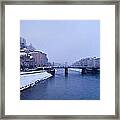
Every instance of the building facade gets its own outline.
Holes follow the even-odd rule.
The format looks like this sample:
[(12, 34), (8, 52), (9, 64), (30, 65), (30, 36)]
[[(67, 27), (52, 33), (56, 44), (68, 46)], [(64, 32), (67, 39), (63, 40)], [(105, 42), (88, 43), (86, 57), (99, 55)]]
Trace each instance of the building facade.
[(92, 58), (84, 58), (74, 63), (72, 66), (85, 67), (85, 66), (88, 67), (100, 67), (100, 58), (92, 57), (94, 58), (90, 57)]
[(47, 66), (48, 62), (47, 54), (40, 52), (42, 51), (36, 50), (32, 52), (30, 52), (31, 57), (32, 55), (33, 57), (34, 58), (37, 65), (38, 66)]
[(32, 56), (27, 53), (23, 52), (21, 52), (20, 55), (20, 70), (23, 71), (27, 71), (29, 69), (34, 69), (36, 66), (35, 60)]

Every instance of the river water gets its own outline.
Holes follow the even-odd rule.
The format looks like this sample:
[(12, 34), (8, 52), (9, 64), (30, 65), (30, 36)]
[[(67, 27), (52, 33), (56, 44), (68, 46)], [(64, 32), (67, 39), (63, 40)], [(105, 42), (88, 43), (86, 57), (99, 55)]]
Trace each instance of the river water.
[(78, 71), (69, 70), (68, 72), (68, 76), (65, 76), (64, 71), (64, 69), (59, 69), (58, 71), (57, 69), (55, 76), (48, 79), (40, 82), (34, 86), (21, 92), (20, 97), (21, 100), (99, 100), (100, 98), (100, 74), (85, 74), (83, 75)]

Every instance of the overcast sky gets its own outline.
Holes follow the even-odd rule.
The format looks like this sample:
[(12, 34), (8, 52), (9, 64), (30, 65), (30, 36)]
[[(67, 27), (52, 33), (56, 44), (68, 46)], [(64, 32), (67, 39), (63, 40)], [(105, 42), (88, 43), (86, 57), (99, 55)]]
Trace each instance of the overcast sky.
[(88, 57), (100, 57), (100, 22), (97, 20), (21, 20), (20, 25), (20, 36), (26, 39), (27, 40), (27, 44), (31, 44), (30, 43), (37, 49), (38, 49), (43, 52), (46, 53), (49, 60), (49, 62), (53, 62), (62, 63), (68, 62), (70, 64), (81, 59), (81, 58)]

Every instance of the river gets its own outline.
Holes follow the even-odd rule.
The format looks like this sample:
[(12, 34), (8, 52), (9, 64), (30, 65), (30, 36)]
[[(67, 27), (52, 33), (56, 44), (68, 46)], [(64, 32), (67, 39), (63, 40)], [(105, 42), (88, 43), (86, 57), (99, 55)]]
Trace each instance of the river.
[(85, 74), (83, 75), (78, 71), (69, 70), (68, 72), (68, 76), (65, 76), (64, 71), (64, 69), (59, 69), (58, 71), (57, 69), (55, 76), (47, 79), (47, 80), (42, 81), (38, 83), (34, 86), (21, 92), (20, 97), (21, 100), (99, 100), (100, 98), (100, 74)]

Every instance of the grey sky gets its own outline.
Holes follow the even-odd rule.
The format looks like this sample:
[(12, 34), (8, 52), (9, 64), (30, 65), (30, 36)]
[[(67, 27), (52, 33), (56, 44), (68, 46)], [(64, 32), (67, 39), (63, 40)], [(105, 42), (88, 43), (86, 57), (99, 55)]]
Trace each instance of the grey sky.
[(27, 40), (27, 44), (31, 44), (30, 43), (37, 49), (38, 49), (47, 54), (48, 58), (50, 62), (55, 62), (62, 63), (67, 62), (70, 64), (84, 57), (100, 57), (100, 24), (99, 20), (21, 20), (20, 25), (20, 36), (25, 38)]

